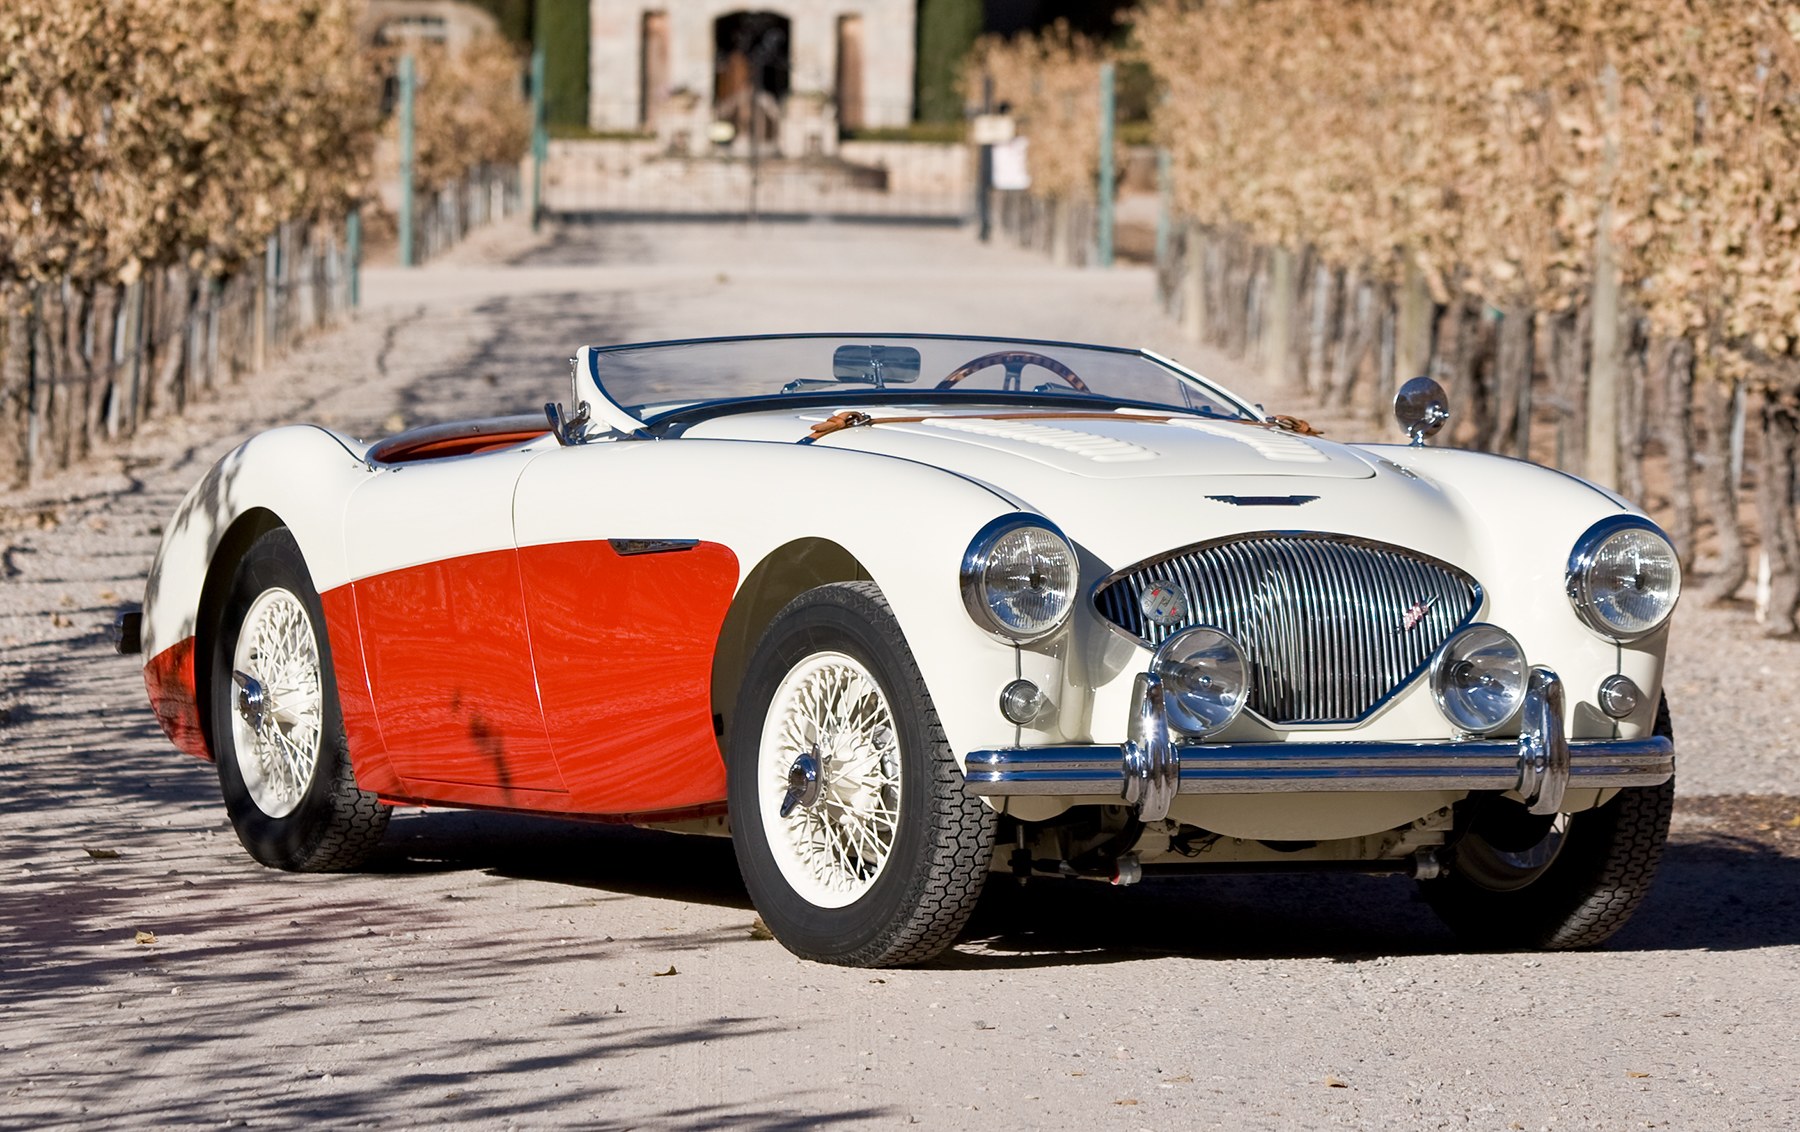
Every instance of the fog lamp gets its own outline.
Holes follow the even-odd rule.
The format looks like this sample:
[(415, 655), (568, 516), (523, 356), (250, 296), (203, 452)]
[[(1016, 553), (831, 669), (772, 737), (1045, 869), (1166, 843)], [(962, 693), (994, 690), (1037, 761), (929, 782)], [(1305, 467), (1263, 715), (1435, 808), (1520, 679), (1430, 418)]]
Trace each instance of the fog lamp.
[(1493, 625), (1479, 624), (1466, 627), (1443, 647), (1433, 665), (1431, 679), (1434, 698), (1445, 717), (1459, 729), (1476, 735), (1495, 731), (1514, 717), (1523, 701), (1528, 670), (1522, 649), (1511, 635)]
[(1168, 723), (1173, 730), (1192, 737), (1201, 737), (1217, 732), (1231, 723), (1244, 708), (1248, 695), (1248, 667), (1241, 646), (1225, 632), (1209, 627), (1194, 627), (1173, 635), (1159, 647), (1151, 665), (1162, 681)]

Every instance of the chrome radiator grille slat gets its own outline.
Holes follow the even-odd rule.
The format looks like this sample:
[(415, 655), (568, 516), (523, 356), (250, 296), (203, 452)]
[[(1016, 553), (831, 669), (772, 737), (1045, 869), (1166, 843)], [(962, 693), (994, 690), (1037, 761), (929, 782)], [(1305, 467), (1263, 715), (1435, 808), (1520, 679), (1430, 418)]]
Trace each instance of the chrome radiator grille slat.
[[(1246, 536), (1185, 548), (1131, 567), (1103, 583), (1093, 595), (1098, 613), (1128, 634), (1154, 647), (1182, 628), (1206, 624), (1229, 632), (1244, 648), (1251, 670), (1250, 709), (1280, 725), (1348, 723), (1366, 716), (1386, 698), (1418, 676), (1440, 646), (1475, 614), (1482, 596), (1475, 580), (1446, 563), (1394, 546), (1330, 535), (1283, 534)], [(1187, 615), (1176, 624), (1160, 625), (1147, 619), (1140, 605), (1146, 588), (1173, 582), (1188, 596)]]

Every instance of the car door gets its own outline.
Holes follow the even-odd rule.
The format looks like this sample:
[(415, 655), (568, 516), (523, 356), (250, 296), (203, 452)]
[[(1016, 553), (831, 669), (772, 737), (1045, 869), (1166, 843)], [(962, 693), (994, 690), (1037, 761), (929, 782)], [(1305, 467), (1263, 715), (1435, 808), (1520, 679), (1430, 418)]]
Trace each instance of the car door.
[(352, 494), (346, 518), (346, 541), (367, 674), (380, 732), (391, 763), (414, 795), (433, 800), (523, 808), (561, 808), (564, 788), (545, 728), (532, 665), (526, 609), (512, 527), (513, 492), (532, 452), (507, 451), (409, 463), (380, 471)]
[(616, 815), (675, 811), (724, 801), (726, 784), (709, 701), (715, 643), (738, 581), (738, 560), (728, 547), (705, 539), (693, 516), (650, 504), (632, 486), (643, 475), (666, 475), (667, 459), (644, 460), (652, 448), (674, 446), (605, 442), (547, 451), (523, 471), (515, 499), (515, 531), (527, 621), (546, 728), (575, 810)]

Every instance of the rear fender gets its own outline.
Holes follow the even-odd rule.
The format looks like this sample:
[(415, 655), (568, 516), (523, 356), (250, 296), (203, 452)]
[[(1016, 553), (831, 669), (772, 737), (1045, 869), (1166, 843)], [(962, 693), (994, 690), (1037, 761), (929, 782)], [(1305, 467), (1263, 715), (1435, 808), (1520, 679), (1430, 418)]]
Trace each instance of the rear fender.
[[(300, 546), (317, 592), (322, 595), (348, 581), (342, 530), (343, 510), (350, 492), (372, 473), (348, 439), (315, 426), (291, 426), (260, 434), (223, 456), (187, 495), (165, 527), (145, 585), (142, 632), (145, 673), (152, 704), (173, 742), (187, 752), (210, 758), (203, 706), (207, 701), (207, 654), (215, 616), (233, 565), (258, 534), (275, 526), (286, 526)], [(328, 626), (333, 657), (360, 657), (359, 641)], [(356, 688), (342, 688), (344, 673), (340, 672), (340, 689), (348, 700), (356, 698)], [(362, 679), (360, 663), (354, 663), (352, 680)]]

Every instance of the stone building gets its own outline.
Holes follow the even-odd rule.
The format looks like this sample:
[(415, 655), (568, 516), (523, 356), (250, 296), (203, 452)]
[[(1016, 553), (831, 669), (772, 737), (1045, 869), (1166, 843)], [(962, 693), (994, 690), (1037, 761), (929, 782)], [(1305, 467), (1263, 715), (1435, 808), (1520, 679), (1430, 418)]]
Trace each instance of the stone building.
[(672, 149), (698, 152), (711, 145), (741, 146), (751, 137), (786, 155), (802, 156), (834, 152), (840, 128), (899, 126), (910, 122), (913, 110), (916, 0), (749, 0), (763, 6), (747, 8), (745, 0), (590, 0), (589, 123), (595, 130), (653, 133)]

